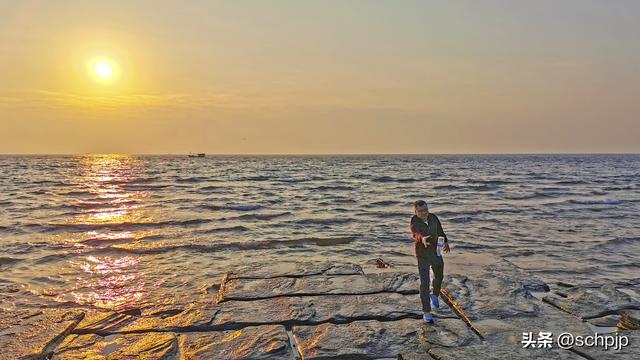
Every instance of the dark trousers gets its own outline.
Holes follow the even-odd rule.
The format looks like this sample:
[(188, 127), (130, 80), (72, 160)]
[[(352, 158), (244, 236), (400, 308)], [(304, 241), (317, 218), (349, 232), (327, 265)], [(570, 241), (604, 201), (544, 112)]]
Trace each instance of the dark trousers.
[(439, 296), (443, 279), (444, 262), (442, 257), (432, 256), (434, 257), (417, 257), (418, 267), (420, 279), (420, 286), (419, 291), (423, 312), (430, 312), (431, 308), (430, 299), (430, 274), (429, 267), (433, 270), (434, 275), (433, 284), (433, 294)]

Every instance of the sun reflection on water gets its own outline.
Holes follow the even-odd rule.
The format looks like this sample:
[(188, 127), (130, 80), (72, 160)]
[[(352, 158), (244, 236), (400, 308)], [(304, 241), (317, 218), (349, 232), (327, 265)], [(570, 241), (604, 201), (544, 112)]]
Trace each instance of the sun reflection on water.
[[(91, 155), (80, 158), (77, 176), (87, 192), (91, 194), (91, 198), (82, 202), (82, 212), (73, 218), (68, 219), (67, 223), (100, 227), (84, 233), (84, 244), (94, 247), (115, 242), (135, 241), (149, 235), (149, 231), (130, 229), (121, 229), (117, 226), (132, 224), (153, 222), (155, 220), (146, 214), (141, 207), (144, 198), (148, 196), (147, 192), (129, 188), (139, 177), (143, 169), (139, 160), (134, 157), (125, 155)], [(91, 256), (78, 262), (72, 262), (73, 266), (82, 271), (76, 280), (78, 285), (72, 295), (76, 302), (106, 308), (124, 308), (135, 306), (145, 299), (145, 273), (140, 270), (140, 255), (112, 256)]]
[(138, 267), (140, 260), (136, 257), (131, 256), (115, 257), (103, 256), (105, 257), (88, 256), (85, 261), (75, 264), (83, 270), (85, 276), (78, 277), (79, 290), (90, 290), (88, 291), (74, 291), (72, 294), (76, 302), (90, 304), (104, 308), (126, 308), (139, 303), (143, 300), (144, 296), (145, 281), (141, 278), (146, 274), (139, 272)]
[(78, 173), (79, 181), (92, 196), (90, 200), (81, 202), (83, 210), (82, 214), (68, 220), (68, 223), (77, 224), (116, 224), (136, 222), (146, 222), (154, 221), (139, 208), (141, 203), (148, 195), (147, 191), (128, 190), (127, 186), (133, 184), (139, 178), (142, 167), (141, 162), (134, 157), (126, 155), (93, 155), (80, 158)]

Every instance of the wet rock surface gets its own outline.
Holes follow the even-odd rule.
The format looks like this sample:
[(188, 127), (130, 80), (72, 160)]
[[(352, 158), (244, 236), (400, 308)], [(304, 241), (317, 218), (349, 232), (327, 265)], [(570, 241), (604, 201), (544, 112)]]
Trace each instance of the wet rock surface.
[(457, 319), (443, 319), (439, 321), (437, 327), (426, 325), (422, 320), (408, 319), (394, 321), (357, 321), (346, 324), (335, 324), (327, 323), (316, 326), (294, 326), (292, 332), (303, 359), (352, 358), (373, 358), (397, 357), (401, 353), (417, 354), (421, 353), (425, 354), (431, 345), (446, 346), (464, 346), (480, 342), (476, 335), (472, 333), (466, 325)]
[(312, 263), (305, 262), (297, 262), (285, 264), (280, 263), (276, 264), (264, 264), (240, 267), (230, 271), (227, 275), (227, 279), (265, 279), (283, 277), (299, 277), (315, 275), (360, 275), (364, 274), (362, 267), (357, 264)]
[(388, 272), (390, 273), (363, 274), (321, 275), (312, 275), (300, 277), (283, 277), (264, 279), (229, 278), (223, 282), (216, 298), (219, 303), (230, 300), (251, 300), (287, 296), (336, 295), (352, 295), (371, 294), (387, 292), (392, 292), (404, 294), (414, 294), (418, 292), (419, 280), (417, 273)]
[[(371, 266), (365, 270), (357, 264), (299, 263), (233, 269), (202, 294), (201, 301), (187, 305), (161, 305), (124, 311), (74, 310), (0, 310), (0, 345), (6, 350), (0, 354), (0, 359), (135, 359), (377, 359), (390, 358), (413, 359), (530, 359), (640, 359), (638, 331), (633, 329), (638, 319), (638, 283), (574, 287), (570, 285), (552, 287), (501, 258), (472, 254), (458, 254), (446, 264), (444, 286), (454, 303), (442, 301), (440, 309), (433, 310), (436, 325), (427, 325), (422, 320), (417, 269), (394, 266), (381, 268)], [(630, 340), (629, 346), (615, 352), (598, 348), (560, 349), (555, 342), (548, 348), (523, 348), (524, 333), (531, 333), (534, 341), (542, 331), (556, 335), (567, 332), (577, 336), (589, 336), (600, 329), (624, 328)]]
[(562, 310), (584, 319), (592, 319), (615, 314), (619, 314), (625, 310), (640, 310), (640, 300), (631, 295), (627, 292), (621, 290), (617, 284), (607, 284), (598, 288), (584, 287), (572, 287), (556, 291), (544, 297), (544, 301), (549, 303), (557, 307)]
[(630, 310), (628, 311), (624, 311), (621, 315), (617, 325), (620, 330), (640, 330), (640, 310)]
[(429, 357), (425, 357), (420, 359), (434, 359), (438, 360), (459, 359), (516, 359), (520, 360), (539, 359), (551, 359), (584, 360), (584, 357), (566, 350), (554, 349), (523, 349), (515, 345), (511, 347), (497, 346), (490, 344), (483, 344), (452, 348), (435, 348), (428, 351)]
[(78, 311), (50, 310), (25, 310), (27, 311), (0, 312), (0, 353), (0, 359), (43, 359), (51, 355), (58, 342), (62, 341), (81, 320), (85, 314)]
[(72, 335), (66, 338), (64, 342), (58, 347), (53, 355), (52, 359), (107, 359), (111, 360), (124, 359), (160, 359), (165, 360), (174, 359), (178, 359), (178, 342), (176, 334), (172, 333), (164, 333), (150, 332), (141, 334), (125, 334), (111, 335), (105, 337), (93, 334), (81, 335)]
[[(252, 301), (231, 301), (221, 304), (220, 312), (216, 316), (213, 322), (214, 326), (229, 327), (235, 327), (242, 324), (256, 324), (277, 322), (294, 325), (330, 323), (343, 323), (358, 320), (369, 320), (388, 321), (409, 318), (420, 318), (422, 314), (418, 295), (405, 295), (394, 293), (378, 293), (380, 294), (362, 295), (310, 296), (300, 297), (282, 297)], [(455, 314), (448, 308), (444, 309), (434, 316), (442, 318), (455, 318)]]
[(180, 334), (180, 346), (182, 359), (287, 359), (292, 356), (292, 350), (289, 344), (289, 339), (285, 327), (280, 325), (248, 327), (237, 330), (191, 333)]

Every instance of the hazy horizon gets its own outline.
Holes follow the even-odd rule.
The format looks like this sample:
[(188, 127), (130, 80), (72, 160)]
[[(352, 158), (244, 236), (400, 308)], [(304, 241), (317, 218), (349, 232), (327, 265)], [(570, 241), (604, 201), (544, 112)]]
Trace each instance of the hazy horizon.
[(222, 155), (513, 154), (640, 154), (640, 104), (637, 100), (640, 89), (639, 1), (602, 2), (593, 0), (543, 1), (518, 3), (501, 1), (322, 1), (219, 1), (161, 2), (3, 1), (0, 10), (0, 155), (112, 153), (173, 155), (197, 152)]
[[(547, 155), (570, 156), (570, 155), (581, 156), (594, 155), (592, 156), (605, 155), (640, 155), (640, 152), (601, 152), (597, 153), (591, 152), (584, 152), (580, 153), (576, 152), (548, 152), (526, 153), (521, 153), (204, 153), (208, 157), (225, 156), (284, 156), (299, 157), (312, 156), (376, 156), (506, 156)], [(0, 156), (102, 156), (111, 155), (134, 156), (184, 156), (197, 153), (198, 152), (178, 153), (88, 153), (0, 153)]]

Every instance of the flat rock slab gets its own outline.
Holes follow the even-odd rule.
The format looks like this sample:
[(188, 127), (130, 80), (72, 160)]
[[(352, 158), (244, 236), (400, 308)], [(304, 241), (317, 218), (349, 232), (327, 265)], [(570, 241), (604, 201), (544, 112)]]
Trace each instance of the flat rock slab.
[(347, 295), (372, 294), (382, 292), (395, 292), (407, 294), (417, 293), (419, 286), (419, 278), (417, 273), (391, 272), (359, 275), (311, 275), (298, 278), (282, 277), (267, 279), (255, 279), (227, 278), (222, 283), (216, 299), (218, 303), (230, 300), (242, 300), (247, 301), (284, 296), (303, 296), (336, 294)]
[[(527, 359), (563, 359), (576, 360), (593, 359), (614, 360), (618, 359), (623, 360), (635, 360), (640, 358), (640, 335), (636, 332), (634, 333), (624, 332), (621, 334), (629, 337), (629, 345), (619, 350), (611, 348), (606, 350), (601, 347), (575, 347), (571, 350), (560, 349), (555, 343), (551, 349), (545, 348), (523, 348), (521, 344), (514, 343), (509, 346), (502, 343), (487, 341), (482, 344), (462, 347), (445, 348), (443, 347), (434, 347), (429, 350), (430, 359), (445, 360), (472, 359), (492, 359), (496, 360)], [(417, 360), (422, 358), (414, 357), (404, 357), (403, 360)], [(557, 334), (558, 333), (554, 333), (554, 339)]]
[(276, 325), (266, 326), (248, 327), (237, 330), (215, 332), (187, 333), (180, 335), (180, 352), (182, 360), (201, 359), (227, 359), (232, 360), (250, 359), (254, 360), (269, 359), (288, 359), (292, 356), (289, 344), (289, 339), (284, 326)]
[[(92, 334), (107, 335), (111, 334), (150, 331), (169, 331), (180, 332), (184, 331), (229, 330), (250, 326), (265, 325), (309, 325), (327, 322), (342, 323), (358, 320), (376, 320), (387, 321), (408, 318), (420, 319), (422, 315), (420, 300), (418, 294), (406, 295), (395, 293), (381, 293), (368, 295), (333, 295), (294, 297), (280, 297), (250, 301), (227, 301), (220, 304), (196, 303), (181, 312), (167, 315), (161, 312), (156, 315), (136, 316), (112, 312), (90, 312), (73, 332), (77, 334)], [(458, 318), (447, 305), (443, 304), (440, 309), (433, 312), (435, 318)]]
[(77, 311), (51, 310), (24, 310), (13, 312), (0, 312), (0, 353), (0, 359), (42, 359), (48, 356), (59, 342), (82, 320), (84, 313)]
[[(250, 301), (228, 301), (220, 304), (220, 310), (214, 318), (213, 325), (223, 327), (236, 327), (245, 324), (260, 324), (275, 323), (305, 325), (328, 322), (337, 323), (344, 323), (357, 320), (377, 320), (384, 321), (397, 320), (405, 318), (421, 318), (422, 314), (420, 300), (418, 295), (404, 295), (397, 293), (381, 293), (368, 295), (335, 295), (292, 297), (282, 297)], [(448, 306), (443, 304), (433, 315), (437, 318), (458, 318)]]
[[(640, 331), (623, 331), (618, 334), (628, 338), (628, 345), (619, 349), (611, 348), (605, 349), (601, 346), (595, 347), (582, 347), (573, 349), (575, 352), (588, 358), (597, 359), (610, 359), (614, 360), (618, 359), (631, 360), (635, 360), (640, 359)], [(605, 334), (609, 336), (614, 334)]]
[(610, 315), (602, 317), (587, 320), (589, 323), (597, 327), (616, 327), (620, 322), (620, 318), (622, 318), (618, 315)]
[[(621, 289), (619, 283), (603, 286), (554, 288), (542, 301), (531, 292), (547, 291), (547, 285), (506, 261), (492, 256), (471, 256), (471, 261), (448, 259), (443, 286), (468, 317), (484, 341), (477, 335), (442, 301), (440, 309), (433, 309), (436, 325), (427, 325), (422, 321), (417, 269), (386, 268), (374, 273), (363, 273), (362, 268), (354, 264), (296, 263), (253, 265), (228, 272), (219, 284), (217, 294), (204, 294), (198, 302), (187, 305), (160, 305), (123, 312), (78, 312), (27, 310), (0, 310), (0, 345), (7, 349), (0, 354), (0, 359), (42, 358), (52, 354), (55, 359), (220, 359), (293, 359), (300, 352), (303, 359), (392, 359), (536, 358), (565, 359), (638, 358), (638, 331), (630, 331), (630, 343), (635, 346), (622, 349), (620, 357), (611, 357), (599, 349), (562, 350), (554, 344), (552, 349), (526, 349), (522, 347), (523, 333), (531, 332), (535, 340), (539, 332), (551, 332), (554, 337), (564, 332), (582, 336), (594, 334), (586, 319), (598, 324), (614, 324), (619, 312), (640, 307), (636, 285)], [(638, 314), (632, 310), (628, 323), (635, 327)], [(290, 341), (296, 342), (297, 350), (291, 347)]]
[(539, 311), (540, 302), (532, 296), (520, 280), (513, 273), (503, 273), (497, 274), (488, 274), (484, 277), (475, 277), (471, 278), (463, 275), (453, 274), (446, 279), (444, 287), (454, 298), (471, 320), (492, 319), (499, 319), (511, 317), (517, 317), (536, 316)]
[(210, 329), (212, 320), (220, 309), (218, 305), (210, 303), (195, 303), (180, 312), (172, 312), (168, 314), (161, 312), (150, 315), (137, 316), (113, 312), (92, 312), (88, 313), (84, 320), (79, 324), (73, 332), (76, 334), (91, 334), (106, 335), (120, 333), (166, 331), (194, 331)]
[(329, 262), (315, 263), (317, 262), (281, 262), (277, 263), (255, 264), (237, 268), (229, 272), (226, 276), (230, 279), (266, 279), (280, 277), (298, 277), (314, 275), (351, 275), (364, 274), (362, 267), (357, 264), (337, 264)]
[[(513, 349), (495, 345), (490, 343), (482, 343), (484, 344), (461, 347), (447, 348), (433, 348), (429, 350), (429, 357), (425, 357), (424, 360), (428, 359), (443, 360), (475, 359), (506, 360), (554, 359), (563, 360), (585, 360), (585, 358), (567, 350), (555, 349), (525, 349), (514, 347)], [(405, 360), (419, 360), (416, 358), (412, 358), (406, 357)]]
[(624, 310), (631, 309), (640, 310), (640, 301), (625, 292), (619, 290), (615, 284), (607, 284), (598, 288), (586, 287), (573, 287), (557, 291), (544, 297), (544, 301), (549, 303), (567, 312), (584, 319), (591, 319), (611, 315), (618, 314)]
[(151, 333), (135, 334), (112, 335), (104, 337), (95, 334), (79, 335), (69, 335), (57, 348), (52, 358), (53, 360), (62, 359), (68, 360), (75, 359), (103, 359), (107, 360), (134, 359), (178, 360), (178, 342), (176, 334), (172, 333), (161, 333), (149, 332)]
[(442, 346), (464, 346), (480, 342), (479, 338), (459, 319), (441, 319), (436, 326), (425, 325), (422, 320), (408, 319), (384, 322), (378, 321), (357, 321), (346, 324), (335, 324), (327, 323), (316, 326), (296, 326), (292, 327), (292, 333), (300, 353), (305, 360), (338, 358), (343, 359), (364, 359), (395, 358), (400, 354), (426, 354), (427, 350), (434, 344)]
[(523, 347), (523, 332), (532, 332), (532, 340), (537, 340), (540, 332), (552, 332), (554, 341), (560, 333), (569, 332), (575, 335), (591, 335), (589, 328), (579, 320), (559, 313), (552, 315), (553, 309), (546, 309), (536, 318), (525, 317), (521, 318), (513, 317), (503, 320), (492, 319), (475, 322), (474, 325), (486, 339), (482, 344), (463, 347), (442, 347), (434, 346), (428, 352), (433, 359), (444, 360), (471, 359), (477, 358), (502, 360), (519, 359), (577, 359), (584, 360), (584, 358), (573, 353), (568, 350), (560, 349), (554, 342), (551, 348)]
[[(538, 312), (535, 316), (513, 316), (500, 319), (485, 319), (474, 322), (474, 325), (484, 337), (485, 341), (480, 345), (457, 348), (448, 348), (435, 346), (430, 349), (429, 354), (436, 359), (445, 359), (449, 360), (470, 358), (495, 359), (529, 359), (533, 358), (556, 359), (585, 359), (572, 352), (559, 348), (556, 341), (558, 335), (567, 332), (577, 336), (585, 336), (593, 334), (587, 323), (548, 304), (541, 303)], [(534, 344), (534, 348), (530, 347), (523, 348), (523, 333), (531, 333), (532, 340), (537, 342), (540, 332), (551, 333), (553, 341), (550, 348), (537, 348), (539, 343)]]

